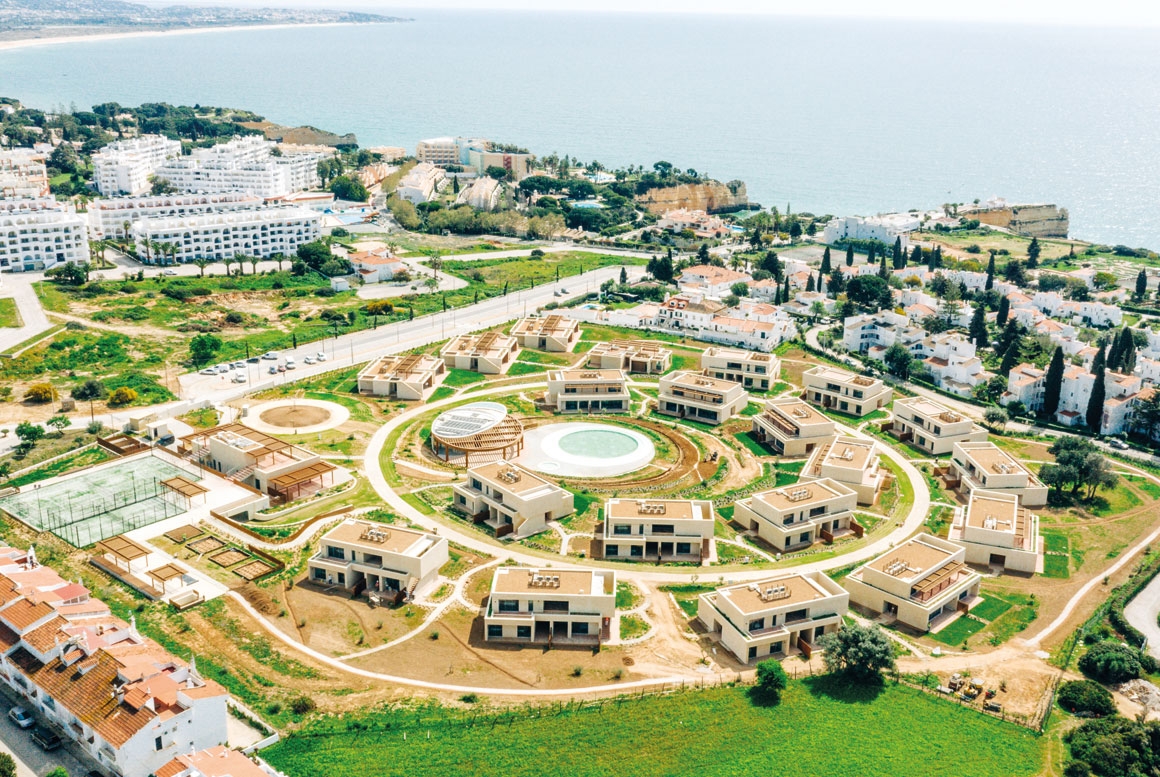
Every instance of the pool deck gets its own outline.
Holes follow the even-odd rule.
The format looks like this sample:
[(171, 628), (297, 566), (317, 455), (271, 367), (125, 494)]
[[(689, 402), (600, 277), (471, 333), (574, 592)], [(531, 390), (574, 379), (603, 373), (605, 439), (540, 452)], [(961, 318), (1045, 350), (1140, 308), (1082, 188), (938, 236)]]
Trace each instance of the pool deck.
[[(613, 477), (636, 471), (650, 464), (656, 456), (655, 448), (651, 440), (640, 432), (617, 425), (580, 422), (565, 422), (543, 426), (526, 431), (524, 437), (524, 450), (515, 462), (531, 470), (558, 477), (589, 477), (598, 478)], [(612, 457), (601, 457), (567, 452), (560, 446), (560, 440), (568, 435), (584, 431), (616, 432), (635, 441), (637, 445), (634, 450), (623, 455)]]

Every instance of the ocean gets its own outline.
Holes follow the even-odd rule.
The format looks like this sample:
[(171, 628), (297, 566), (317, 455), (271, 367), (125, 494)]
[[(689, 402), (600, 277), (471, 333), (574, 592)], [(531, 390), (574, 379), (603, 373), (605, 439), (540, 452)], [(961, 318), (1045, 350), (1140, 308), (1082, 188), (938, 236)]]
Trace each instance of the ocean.
[(0, 93), (41, 108), (155, 101), (248, 108), (282, 124), (309, 124), (340, 133), (355, 132), (362, 145), (404, 145), (435, 135), (472, 135), (601, 162), (608, 168), (665, 161), (724, 180), (743, 179), (753, 201), (797, 212), (866, 214), (1002, 196), (1013, 202), (1052, 202), (1069, 208), (1073, 235), (1098, 242), (1160, 248), (1160, 31), (741, 16), (415, 11), (414, 23), (210, 32), (193, 35), (76, 42), (0, 51)]

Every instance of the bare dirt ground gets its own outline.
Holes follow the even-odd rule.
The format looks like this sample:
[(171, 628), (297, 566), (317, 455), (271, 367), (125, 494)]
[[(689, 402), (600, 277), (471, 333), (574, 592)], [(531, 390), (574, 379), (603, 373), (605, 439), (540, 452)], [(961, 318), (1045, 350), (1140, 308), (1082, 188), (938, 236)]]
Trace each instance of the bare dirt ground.
[(293, 429), (324, 423), (331, 417), (331, 412), (325, 408), (314, 406), (283, 406), (265, 410), (259, 416), (260, 420), (270, 425)]
[(953, 673), (967, 675), (982, 682), (985, 688), (997, 690), (995, 700), (1002, 704), (1005, 712), (1015, 715), (1033, 717), (1042, 711), (1050, 688), (1061, 671), (1048, 665), (1023, 643), (1018, 640), (987, 654), (948, 654), (936, 659), (919, 659), (908, 655), (897, 660), (899, 672), (918, 674), (932, 672), (938, 676), (940, 685), (945, 685)]

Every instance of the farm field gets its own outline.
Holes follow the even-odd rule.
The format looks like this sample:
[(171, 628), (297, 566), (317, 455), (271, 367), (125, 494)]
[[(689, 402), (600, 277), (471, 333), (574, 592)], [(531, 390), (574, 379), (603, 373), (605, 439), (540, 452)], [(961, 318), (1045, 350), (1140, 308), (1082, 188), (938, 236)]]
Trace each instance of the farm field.
[[(812, 777), (819, 774), (889, 777), (910, 773), (919, 762), (926, 777), (1015, 777), (1040, 773), (1042, 743), (1032, 733), (904, 686), (858, 687), (826, 676), (791, 682), (779, 707), (755, 707), (742, 689), (724, 688), (617, 702), (559, 714), (547, 707), (535, 718), (519, 710), (509, 728), (502, 710), (499, 725), (465, 725), (470, 715), (455, 722), (441, 718), (438, 709), (368, 712), (357, 727), (349, 718), (314, 723), (262, 753), (273, 766), (292, 775), (324, 777), (377, 777), (387, 775), (471, 773), (478, 776), (559, 774), (553, 765), (565, 765), (573, 777), (638, 776), (689, 774), (716, 776), (763, 773), (774, 763), (783, 777)], [(815, 738), (789, 735), (821, 725), (842, 732), (840, 746), (820, 746)]]

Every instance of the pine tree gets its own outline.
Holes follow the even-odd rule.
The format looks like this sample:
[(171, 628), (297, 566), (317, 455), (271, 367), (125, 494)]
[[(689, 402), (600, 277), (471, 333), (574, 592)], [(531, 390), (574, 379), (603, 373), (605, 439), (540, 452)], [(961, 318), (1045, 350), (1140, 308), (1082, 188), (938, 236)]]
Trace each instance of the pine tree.
[(848, 245), (846, 253), (845, 263), (847, 267), (853, 266), (854, 262), (854, 251), (852, 245)]
[(892, 261), (894, 269), (902, 269), (905, 265), (905, 254), (902, 247), (900, 236), (897, 236), (893, 248)]
[(989, 344), (986, 320), (986, 313), (985, 306), (981, 304), (976, 304), (970, 324), (969, 333), (971, 339), (977, 348), (986, 348)]
[(1042, 411), (1046, 418), (1053, 419), (1059, 406), (1064, 367), (1064, 355), (1061, 347), (1056, 347), (1047, 371), (1044, 384), (1044, 395)]
[(991, 249), (987, 270), (987, 275), (984, 290), (988, 291), (992, 289), (994, 284), (995, 266), (995, 260), (996, 252)]
[(884, 251), (881, 257), (878, 273), (878, 276), (884, 280), (886, 280), (889, 276), (889, 272), (887, 266), (887, 257)]
[(1104, 384), (1106, 359), (1102, 346), (1093, 359), (1092, 372), (1094, 380), (1085, 416), (1088, 427), (1093, 433), (1099, 434), (1102, 430), (1103, 407), (1106, 397), (1106, 388)]
[(1141, 269), (1136, 279), (1135, 290), (1135, 296), (1136, 300), (1141, 300), (1147, 295), (1147, 274), (1145, 269)]
[(1038, 261), (1040, 257), (1041, 249), (1037, 237), (1033, 237), (1028, 247), (1028, 257), (1027, 266), (1030, 268), (1034, 268), (1038, 266)]
[(1008, 298), (1006, 296), (1002, 296), (999, 302), (996, 321), (997, 325), (1001, 327), (1006, 324), (1009, 314), (1010, 303)]
[(832, 272), (831, 261), (831, 252), (829, 247), (827, 246), (824, 250), (823, 256), (821, 261), (820, 272), (824, 275)]

